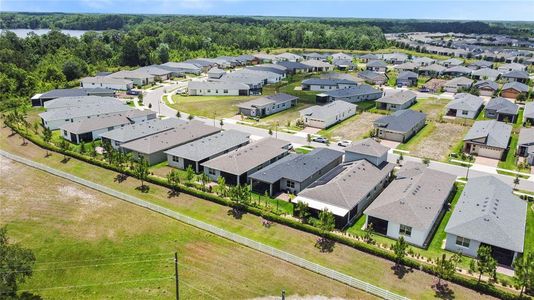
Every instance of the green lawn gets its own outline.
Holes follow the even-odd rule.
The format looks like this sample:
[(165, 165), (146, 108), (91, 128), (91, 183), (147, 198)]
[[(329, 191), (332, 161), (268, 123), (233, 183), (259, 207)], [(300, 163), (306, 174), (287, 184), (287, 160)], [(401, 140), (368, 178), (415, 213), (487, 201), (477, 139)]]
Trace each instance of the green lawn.
[(234, 116), (239, 113), (236, 105), (258, 97), (259, 96), (191, 96), (173, 95), (174, 104), (170, 104), (168, 105), (177, 110), (191, 114), (195, 116), (200, 116), (219, 119), (220, 118), (226, 118)]
[(409, 150), (420, 143), (426, 138), (430, 135), (432, 134), (436, 127), (434, 123), (432, 122), (428, 122), (417, 134), (408, 140), (408, 142), (397, 145), (397, 149), (404, 150)]
[(499, 168), (511, 170), (524, 172), (528, 173), (531, 171), (528, 169), (519, 169), (519, 168), (516, 162), (516, 154), (518, 139), (518, 134), (512, 133), (508, 152), (504, 161), (499, 161), (498, 166)]
[(534, 251), (534, 237), (534, 224), (534, 202), (530, 202), (528, 206), (527, 217), (526, 235), (525, 242), (525, 253), (533, 253)]
[(438, 120), (440, 115), (444, 115), (445, 107), (449, 101), (449, 100), (434, 97), (425, 98), (417, 99), (417, 101), (410, 109), (417, 111), (420, 111), (427, 114), (427, 119), (432, 120)]

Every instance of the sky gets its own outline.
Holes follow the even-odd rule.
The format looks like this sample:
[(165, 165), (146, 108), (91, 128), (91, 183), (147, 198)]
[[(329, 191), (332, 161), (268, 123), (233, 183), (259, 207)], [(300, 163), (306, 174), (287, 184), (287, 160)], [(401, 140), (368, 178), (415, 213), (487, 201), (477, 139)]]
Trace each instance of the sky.
[(390, 18), (401, 19), (436, 19), (534, 21), (534, 0), (393, 0), (252, 0), (0, 0), (0, 11), (49, 12), (108, 13), (161, 14), (212, 15), (232, 15), (318, 17)]

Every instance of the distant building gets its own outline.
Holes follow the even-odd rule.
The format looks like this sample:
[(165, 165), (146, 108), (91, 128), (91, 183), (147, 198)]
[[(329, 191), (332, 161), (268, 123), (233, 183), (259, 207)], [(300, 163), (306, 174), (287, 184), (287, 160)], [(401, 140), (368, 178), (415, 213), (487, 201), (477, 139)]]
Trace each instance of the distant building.
[(238, 104), (239, 112), (245, 116), (258, 117), (262, 117), (266, 116), (285, 110), (289, 109), (297, 104), (298, 97), (291, 95), (283, 93), (276, 94), (258, 98), (253, 100)]
[(426, 120), (426, 115), (423, 113), (407, 109), (408, 110), (396, 110), (393, 114), (379, 118), (374, 123), (375, 132), (377, 137), (384, 139), (403, 143), (407, 141), (424, 127)]
[(378, 109), (389, 110), (393, 111), (406, 109), (415, 104), (417, 95), (413, 92), (408, 90), (401, 90), (401, 91), (393, 93), (387, 96), (385, 96), (376, 100), (376, 106)]
[(320, 106), (318, 105), (307, 108), (300, 111), (300, 116), (306, 126), (324, 129), (342, 121), (356, 114), (357, 106), (348, 102), (339, 100)]

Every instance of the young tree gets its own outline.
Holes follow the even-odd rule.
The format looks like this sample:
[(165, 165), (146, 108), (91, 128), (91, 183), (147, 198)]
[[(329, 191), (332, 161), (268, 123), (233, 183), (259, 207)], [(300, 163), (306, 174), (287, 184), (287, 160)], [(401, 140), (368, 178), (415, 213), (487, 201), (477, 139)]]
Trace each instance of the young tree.
[(401, 265), (403, 260), (406, 255), (406, 253), (408, 246), (407, 242), (403, 239), (405, 238), (401, 236), (396, 242), (393, 246), (393, 250), (395, 255), (395, 267), (397, 268)]
[(194, 171), (191, 165), (189, 165), (186, 169), (186, 179), (190, 184), (193, 179), (195, 175)]
[(194, 115), (190, 114), (188, 116), (188, 120), (193, 120), (194, 119)]
[(17, 296), (17, 292), (19, 284), (24, 283), (26, 279), (32, 276), (33, 272), (33, 267), (36, 259), (31, 250), (24, 248), (17, 244), (10, 243), (7, 233), (7, 229), (5, 226), (0, 228), (0, 291), (2, 299), (20, 299)]
[(104, 149), (103, 154), (105, 159), (107, 159), (109, 164), (112, 164), (113, 162), (114, 154), (113, 152), (115, 151), (112, 146), (110, 142), (104, 142), (102, 145)]
[(517, 187), (518, 184), (519, 186), (520, 182), (519, 174), (516, 174), (516, 175), (513, 182), (514, 184), (514, 189), (518, 188)]
[[(52, 131), (47, 127), (43, 126), (43, 141), (47, 144), (49, 144), (51, 142), (52, 136)], [(46, 157), (48, 157), (50, 155), (47, 147), (46, 149)]]
[(94, 141), (92, 141), (90, 145), (89, 154), (92, 158), (95, 158), (97, 156), (96, 145)]
[(207, 185), (210, 181), (210, 179), (208, 175), (206, 173), (202, 172), (200, 175), (200, 181), (202, 185), (203, 190), (206, 191), (207, 191)]
[(178, 112), (177, 110), (176, 115), (177, 118), (181, 118), (181, 114), (179, 110)]
[(146, 190), (144, 183), (148, 177), (149, 173), (149, 167), (148, 163), (144, 158), (143, 156), (140, 156), (138, 162), (137, 160), (134, 164), (133, 172), (135, 176), (136, 177), (140, 180), (141, 184), (140, 188), (142, 191)]
[(333, 214), (326, 208), (320, 212), (319, 215), (319, 219), (318, 226), (321, 231), (323, 235), (327, 233), (332, 231), (335, 227), (335, 219)]
[(534, 252), (530, 253), (526, 253), (517, 257), (516, 258), (513, 263), (514, 271), (514, 280), (520, 288), (520, 299), (525, 291), (534, 291)]
[(219, 126), (220, 124), (221, 129), (222, 129), (224, 124), (223, 119), (220, 119)]
[(180, 180), (179, 173), (174, 169), (172, 169), (166, 176), (168, 184), (171, 186), (172, 190), (172, 194), (175, 195), (177, 194), (177, 189), (180, 182)]
[(143, 103), (144, 96), (142, 92), (138, 95), (138, 101), (141, 106)]
[(302, 222), (302, 223), (306, 224), (310, 215), (308, 204), (301, 201), (298, 201), (296, 205), (295, 210), (297, 214), (298, 218), (300, 218)]
[(80, 143), (79, 153), (81, 154), (85, 154), (86, 150), (85, 143), (86, 142), (82, 141)]
[(309, 147), (312, 141), (312, 137), (311, 134), (307, 134), (307, 139), (308, 145)]
[(364, 234), (364, 239), (367, 243), (371, 243), (373, 242), (373, 238), (372, 236), (374, 232), (374, 227), (373, 223), (368, 223), (365, 229)]
[(423, 164), (426, 164), (424, 165), (429, 166), (430, 162), (430, 159), (425, 157), (425, 158), (422, 159)]
[(62, 139), (59, 145), (59, 146), (62, 151), (64, 160), (66, 161), (67, 160), (66, 151), (68, 151), (70, 148), (70, 144), (67, 140), (63, 139)]
[(479, 273), (478, 282), (479, 284), (481, 280), (482, 275), (486, 273), (490, 275), (494, 274), (497, 264), (496, 260), (492, 257), (491, 248), (488, 246), (483, 245), (478, 248), (477, 254), (477, 259), (473, 260), (470, 266), (471, 271)]
[(437, 288), (441, 288), (441, 280), (449, 280), (455, 273), (457, 264), (462, 260), (459, 254), (453, 254), (448, 260), (445, 253), (441, 258), (436, 259), (433, 269), (438, 279)]
[(225, 178), (221, 176), (220, 175), (217, 179), (217, 183), (216, 192), (219, 196), (224, 197), (228, 196), (227, 195), (227, 188), (225, 180)]
[(271, 128), (270, 127), (268, 133), (271, 137), (273, 134), (273, 132)]

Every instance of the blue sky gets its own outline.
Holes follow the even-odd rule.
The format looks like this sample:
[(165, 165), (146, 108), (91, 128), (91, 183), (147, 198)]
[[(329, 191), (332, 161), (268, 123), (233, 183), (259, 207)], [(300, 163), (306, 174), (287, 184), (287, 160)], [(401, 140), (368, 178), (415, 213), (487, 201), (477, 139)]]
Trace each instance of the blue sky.
[(0, 0), (0, 11), (62, 12), (117, 13), (170, 14), (223, 15), (297, 16), (326, 17), (388, 18), (446, 19), (477, 20), (513, 20), (534, 21), (534, 0), (451, 0), (447, 1), (439, 0), (413, 0), (409, 1), (399, 0), (332, 0), (328, 1), (320, 0)]

